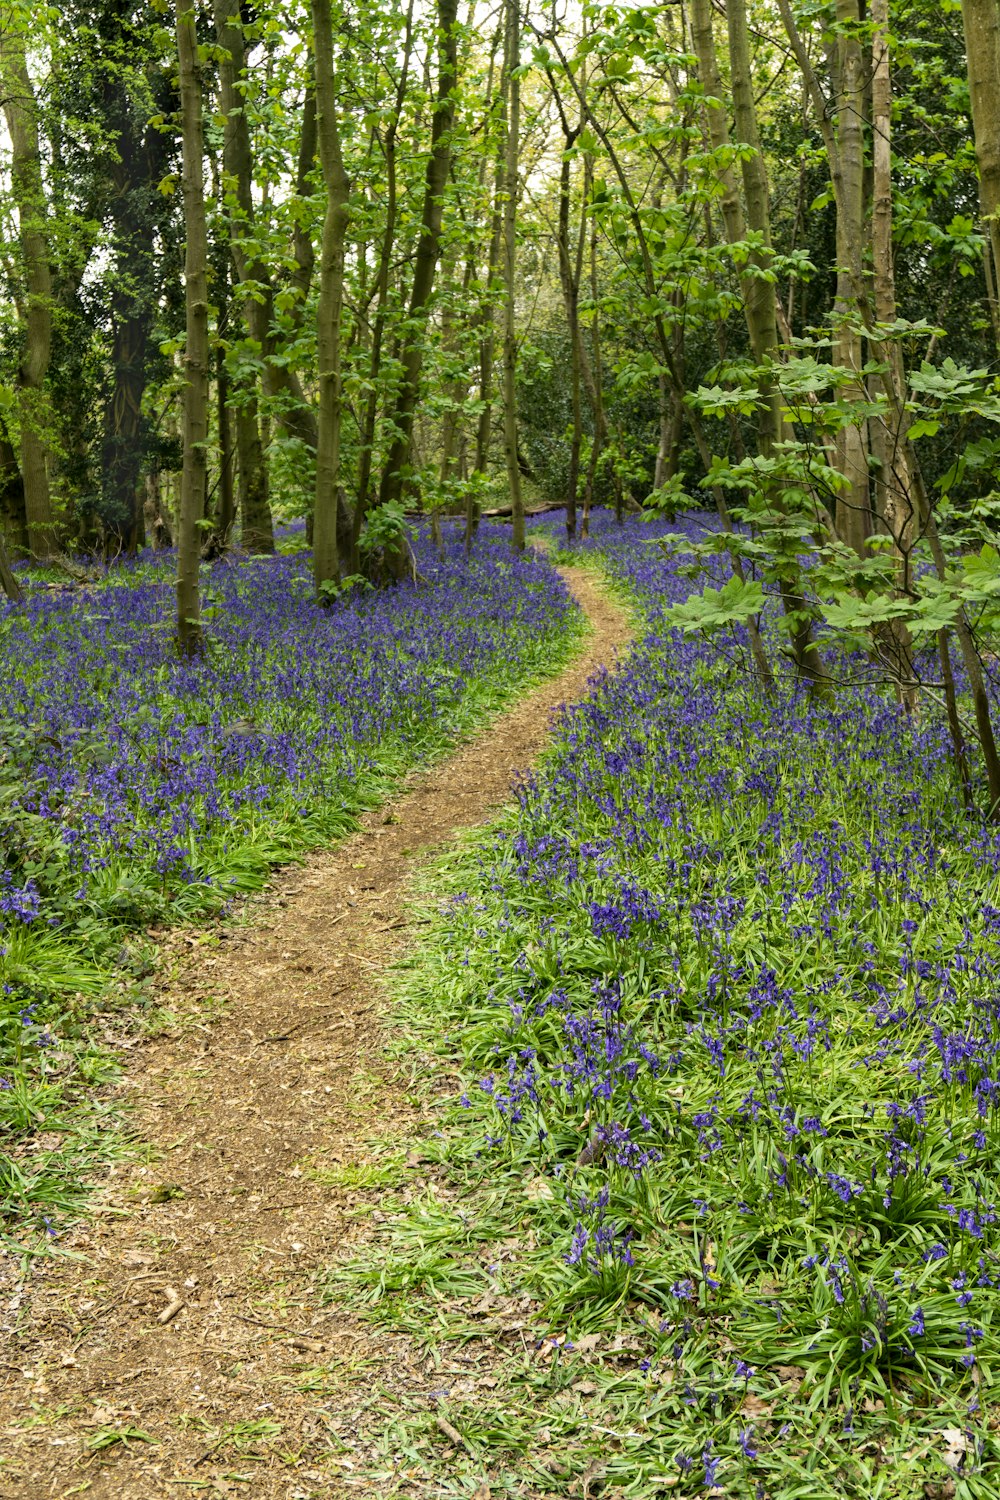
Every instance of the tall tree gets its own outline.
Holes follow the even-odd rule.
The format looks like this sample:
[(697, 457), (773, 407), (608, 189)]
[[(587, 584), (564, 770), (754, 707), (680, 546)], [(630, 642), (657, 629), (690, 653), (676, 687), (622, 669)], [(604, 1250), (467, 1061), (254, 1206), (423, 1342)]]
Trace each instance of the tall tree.
[(987, 254), (987, 264), (991, 273), (991, 303), (996, 339), (1000, 342), (1000, 174), (1000, 8), (996, 0), (961, 0), (976, 156), (979, 170), (980, 202), (990, 248)]
[[(836, 0), (835, 80), (837, 153), (833, 165), (837, 175), (837, 296), (834, 312), (835, 362), (849, 372), (841, 389), (841, 399), (861, 407), (866, 399), (863, 365), (863, 343), (857, 307), (864, 267), (866, 71), (861, 38), (862, 23), (859, 0)], [(841, 534), (861, 554), (871, 527), (866, 425), (862, 418), (844, 424), (838, 435), (838, 465), (845, 481), (836, 509), (842, 517)]]
[[(709, 0), (693, 0), (692, 16), (693, 34), (703, 84), (710, 97), (709, 120), (710, 137), (720, 166), (722, 212), (727, 238), (736, 247), (746, 241), (747, 227), (755, 235), (746, 270), (741, 277), (745, 319), (752, 352), (761, 372), (776, 358), (778, 342), (777, 300), (770, 263), (772, 256), (769, 193), (758, 128), (753, 87), (745, 0), (731, 0), (727, 8), (735, 135), (744, 148), (741, 158), (746, 206), (745, 215), (735, 178), (729, 165), (730, 145), (713, 32)], [(814, 642), (808, 611), (796, 571), (784, 574), (780, 583), (783, 606), (790, 623), (790, 637), (798, 673), (814, 684), (822, 682), (826, 674)], [(761, 451), (767, 458), (784, 435), (779, 394), (762, 372)], [(767, 683), (771, 673), (762, 671), (763, 650), (753, 624), (750, 641), (758, 668)], [(725, 527), (730, 527), (727, 509), (719, 496), (717, 502)]]
[(184, 271), (186, 322), (183, 400), (183, 458), (177, 537), (177, 636), (182, 651), (197, 651), (202, 639), (199, 584), (201, 529), (206, 503), (209, 384), (208, 236), (205, 210), (202, 75), (196, 31), (196, 13), (186, 0), (176, 0), (176, 35), (180, 89), (185, 245)]
[(30, 15), (19, 3), (0, 6), (0, 79), (4, 93), (4, 112), (11, 141), (13, 194), (17, 206), (25, 288), (22, 352), (18, 369), (18, 415), (20, 430), (20, 451), (29, 549), (37, 559), (46, 559), (56, 550), (57, 540), (53, 519), (47, 462), (45, 380), (50, 361), (52, 338), (52, 283), (45, 192), (39, 143), (38, 106), (27, 64), (26, 49)]
[(342, 412), (341, 321), (343, 307), (345, 252), (349, 215), (350, 185), (344, 164), (337, 114), (337, 99), (330, 0), (312, 0), (315, 49), (315, 73), (319, 148), (326, 196), (320, 260), (320, 293), (317, 317), (317, 366), (319, 397), (313, 548), (314, 580), (317, 590), (340, 577), (337, 529), (338, 494), (340, 483), (341, 421)]
[(520, 0), (505, 0), (505, 62), (504, 67), (506, 98), (504, 146), (504, 199), (502, 223), (504, 290), (503, 385), (504, 407), (504, 444), (507, 478), (512, 514), (512, 545), (519, 553), (525, 548), (525, 525), (518, 446), (517, 391), (516, 264), (516, 219), (519, 185), (520, 116)]
[[(248, 334), (261, 360), (269, 347), (271, 303), (268, 274), (254, 251), (253, 164), (247, 110), (248, 77), (241, 0), (214, 0), (215, 24), (220, 47), (219, 75), (220, 101), (225, 120), (223, 163), (227, 179), (228, 227), (233, 265), (238, 282), (245, 287), (244, 305)], [(257, 381), (252, 375), (234, 393), (241, 537), (244, 548), (256, 553), (273, 551), (273, 527), (268, 494), (268, 474), (261, 435)], [(303, 133), (309, 128), (307, 110)]]
[(379, 503), (398, 502), (402, 496), (407, 466), (410, 460), (414, 415), (420, 392), (424, 345), (424, 325), (440, 253), (444, 199), (451, 158), (451, 139), (455, 118), (455, 89), (457, 81), (457, 0), (437, 0), (437, 86), (421, 215), (421, 229), (415, 253), (413, 274), (406, 320), (407, 332), (401, 354), (401, 379), (390, 421), (393, 435), (383, 468), (379, 490)]

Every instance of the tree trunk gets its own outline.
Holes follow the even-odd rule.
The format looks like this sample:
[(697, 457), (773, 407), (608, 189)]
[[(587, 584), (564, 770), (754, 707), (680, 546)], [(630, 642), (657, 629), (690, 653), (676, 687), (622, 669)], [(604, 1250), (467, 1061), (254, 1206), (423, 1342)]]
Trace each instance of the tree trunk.
[[(247, 72), (240, 0), (214, 0), (214, 14), (219, 47), (220, 104), (226, 120), (222, 161), (236, 199), (236, 210), (229, 215), (230, 252), (237, 281), (255, 283), (255, 294), (244, 299), (248, 334), (266, 362), (270, 346), (271, 293), (269, 273), (246, 243), (253, 233), (252, 150), (246, 111)], [(272, 553), (274, 547), (267, 467), (261, 433), (256, 382), (250, 379), (245, 388), (235, 394), (242, 547), (254, 553)], [(296, 235), (296, 279), (307, 278), (312, 266), (308, 254), (301, 249)], [(309, 135), (313, 110), (308, 106), (303, 116), (303, 140)], [(266, 289), (262, 301), (258, 289), (262, 286)]]
[(1000, 278), (1000, 8), (995, 0), (962, 0), (962, 5), (972, 117), (979, 174), (981, 210), (992, 256), (992, 274), (987, 277), (987, 286), (992, 285), (996, 300)]
[(457, 80), (457, 0), (437, 0), (438, 44), (438, 72), (436, 105), (431, 126), (431, 149), (427, 165), (421, 221), (406, 321), (408, 330), (402, 353), (402, 375), (391, 421), (394, 434), (383, 469), (379, 492), (380, 503), (401, 501), (405, 472), (409, 462), (414, 415), (420, 391), (423, 357), (423, 325), (432, 291), (439, 257), (443, 204), (451, 160), (451, 139), (455, 116), (455, 88)]
[(112, 0), (101, 9), (103, 35), (117, 48), (120, 36), (136, 67), (151, 68), (148, 99), (132, 90), (132, 63), (104, 69), (100, 85), (103, 117), (115, 129), (115, 150), (101, 157), (101, 166), (107, 175), (107, 211), (111, 232), (109, 278), (111, 291), (112, 381), (104, 402), (100, 485), (102, 498), (100, 513), (106, 549), (133, 551), (141, 545), (145, 530), (142, 472), (147, 451), (148, 424), (142, 408), (149, 374), (151, 334), (162, 303), (161, 270), (155, 230), (164, 200), (159, 190), (172, 151), (169, 134), (149, 122), (150, 105), (158, 112), (176, 109), (176, 89), (159, 57), (154, 65), (148, 46), (130, 26), (131, 14), (123, 0)]
[(115, 283), (112, 302), (114, 386), (111, 398), (105, 406), (101, 464), (102, 487), (105, 499), (103, 520), (106, 539), (132, 554), (137, 549), (140, 527), (138, 500), (142, 457), (142, 400), (145, 387), (145, 363), (148, 321), (144, 313), (136, 311), (133, 287), (123, 278)]
[[(752, 81), (745, 0), (731, 0), (727, 8), (736, 137), (747, 149), (742, 162), (748, 228), (757, 235), (763, 248), (752, 252), (751, 261), (761, 273), (770, 272), (770, 220), (767, 177), (760, 146)], [(789, 620), (789, 635), (797, 672), (816, 690), (826, 682), (826, 672), (812, 637), (811, 619), (797, 570), (794, 575), (779, 578), (779, 590), (784, 610)], [(756, 361), (760, 366), (775, 358), (778, 341), (776, 292), (773, 282), (760, 274), (743, 277), (743, 290), (747, 328)], [(761, 417), (760, 443), (762, 455), (767, 456), (784, 434), (778, 395), (770, 392), (766, 383), (761, 383), (765, 402)], [(710, 21), (708, 39), (711, 44)]]
[[(581, 335), (579, 314), (580, 254), (571, 250), (570, 237), (571, 187), (571, 160), (569, 156), (580, 130), (570, 128), (563, 115), (564, 153), (560, 168), (560, 179), (557, 240), (559, 259), (560, 280), (570, 342), (570, 385), (572, 424), (566, 502), (566, 535), (570, 542), (576, 537), (576, 508), (583, 434), (581, 388)], [(585, 214), (585, 206), (581, 206), (581, 216)]]
[[(585, 538), (589, 536), (591, 510), (593, 502), (596, 475), (602, 451), (608, 444), (608, 429), (604, 406), (601, 336), (600, 330), (597, 240), (597, 219), (591, 216), (589, 246), (590, 292), (593, 309), (590, 329), (592, 358), (589, 363), (584, 358), (584, 374), (593, 415), (593, 432), (590, 459), (585, 490), (581, 535)], [(622, 482), (616, 463), (612, 462), (611, 476), (615, 500), (615, 514), (619, 526), (623, 523), (624, 500)], [(592, 178), (591, 162), (588, 156), (585, 181), (588, 187)]]
[(171, 547), (173, 540), (170, 524), (163, 510), (161, 495), (161, 476), (159, 470), (153, 469), (146, 473), (145, 485), (144, 512), (145, 529), (154, 552)]
[(397, 142), (399, 125), (405, 103), (412, 52), (412, 24), (414, 0), (409, 0), (406, 14), (403, 50), (392, 115), (386, 127), (383, 143), (385, 166), (385, 215), (376, 276), (376, 310), (368, 366), (368, 388), (361, 436), (357, 489), (351, 527), (351, 570), (355, 571), (359, 564), (359, 544), (365, 514), (369, 505), (379, 402), (379, 379), (389, 302), (390, 278), (396, 235), (398, 201), (397, 194)]
[(321, 591), (324, 583), (339, 581), (341, 571), (337, 531), (337, 508), (340, 477), (342, 394), (341, 357), (341, 321), (344, 293), (345, 246), (348, 226), (350, 185), (343, 161), (337, 116), (330, 0), (312, 0), (315, 43), (316, 92), (319, 151), (327, 200), (323, 229), (320, 263), (320, 291), (317, 318), (317, 354), (319, 398), (313, 549), (313, 568), (316, 590)]
[[(875, 316), (878, 323), (891, 324), (897, 319), (893, 245), (893, 189), (891, 159), (892, 126), (891, 117), (892, 100), (888, 0), (870, 0), (873, 31), (872, 114), (873, 205), (872, 224)], [(898, 595), (907, 596), (910, 586), (910, 557), (914, 541), (914, 517), (910, 480), (896, 422), (891, 411), (871, 424), (872, 441), (879, 466), (876, 488), (878, 516), (892, 541)], [(904, 622), (896, 621), (883, 633), (882, 640), (888, 650), (900, 700), (910, 713), (916, 705), (911, 634)], [(888, 352), (893, 364), (893, 379), (900, 394), (905, 390), (905, 376), (898, 342), (892, 339)]]
[[(493, 387), (496, 334), (496, 321), (493, 297), (493, 289), (502, 249), (503, 223), (502, 201), (503, 187), (503, 150), (498, 153), (494, 174), (493, 205), (485, 287), (479, 310), (479, 390), (480, 412), (477, 424), (474, 475), (477, 482), (482, 483), (487, 473), (490, 442), (493, 426)], [(470, 485), (466, 514), (465, 550), (468, 555), (479, 520), (479, 503)]]
[(504, 199), (502, 221), (503, 268), (505, 292), (503, 354), (504, 438), (507, 477), (512, 509), (512, 544), (516, 552), (523, 552), (525, 545), (525, 528), (520, 466), (518, 459), (518, 433), (516, 391), (517, 346), (515, 317), (516, 223), (520, 134), (520, 81), (517, 72), (520, 60), (520, 0), (505, 0), (505, 66), (506, 100), (504, 150)]
[[(841, 400), (860, 405), (866, 401), (863, 367), (863, 341), (858, 325), (858, 297), (862, 285), (864, 240), (864, 118), (865, 69), (858, 29), (860, 19), (859, 0), (836, 0), (836, 17), (842, 28), (835, 41), (837, 87), (836, 120), (838, 188), (836, 198), (837, 291), (834, 312), (835, 363), (851, 372), (840, 391)], [(837, 436), (837, 465), (846, 482), (837, 503), (838, 528), (843, 539), (863, 556), (871, 526), (866, 423), (861, 418), (846, 425)]]
[(29, 549), (36, 558), (47, 559), (57, 548), (47, 471), (45, 379), (50, 359), (52, 335), (52, 284), (35, 94), (27, 67), (23, 21), (17, 7), (4, 6), (0, 8), (0, 78), (4, 93), (4, 111), (11, 143), (11, 175), (13, 194), (17, 209), (26, 287), (23, 347), (17, 377), (21, 459)]
[(225, 351), (220, 347), (217, 352), (216, 363), (216, 398), (219, 462), (218, 499), (214, 531), (223, 550), (229, 545), (235, 520), (234, 461), (231, 414), (229, 404), (229, 383), (225, 360)]
[(201, 645), (199, 578), (201, 541), (200, 526), (205, 510), (207, 466), (209, 359), (209, 320), (207, 278), (208, 245), (204, 197), (202, 96), (194, 11), (188, 7), (188, 0), (176, 0), (176, 30), (179, 70), (183, 167), (182, 183), (186, 245), (185, 260), (186, 341), (183, 404), (183, 461), (177, 536), (177, 632), (182, 651), (193, 652)]

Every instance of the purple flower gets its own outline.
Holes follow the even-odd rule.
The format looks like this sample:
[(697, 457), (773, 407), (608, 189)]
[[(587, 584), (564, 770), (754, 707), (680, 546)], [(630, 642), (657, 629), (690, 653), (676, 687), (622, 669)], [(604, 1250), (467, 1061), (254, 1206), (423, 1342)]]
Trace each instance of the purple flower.
[(753, 1459), (757, 1457), (758, 1451), (753, 1442), (753, 1427), (748, 1427), (739, 1433), (739, 1442), (744, 1456), (749, 1459)]

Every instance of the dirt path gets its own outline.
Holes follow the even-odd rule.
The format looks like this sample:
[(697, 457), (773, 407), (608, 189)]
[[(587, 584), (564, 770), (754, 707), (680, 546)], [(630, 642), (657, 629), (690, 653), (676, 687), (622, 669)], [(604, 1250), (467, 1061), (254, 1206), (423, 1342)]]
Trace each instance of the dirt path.
[[(372, 1136), (389, 1151), (416, 1123), (400, 1080), (390, 1076), (380, 1041), (379, 973), (420, 935), (405, 929), (405, 898), (415, 860), (436, 850), (459, 830), (484, 821), (508, 796), (513, 771), (526, 767), (544, 746), (553, 706), (582, 695), (589, 676), (628, 639), (628, 618), (584, 570), (561, 570), (593, 625), (583, 652), (563, 674), (533, 691), (469, 746), (409, 781), (391, 805), (368, 816), (357, 835), (278, 877), (255, 923), (208, 934), (170, 977), (163, 1003), (188, 1014), (189, 1022), (132, 1053), (126, 1087), (135, 1098), (135, 1126), (151, 1149), (147, 1165), (122, 1168), (102, 1194), (98, 1219), (71, 1241), (79, 1260), (48, 1262), (12, 1306), (0, 1303), (0, 1496), (27, 1500), (85, 1494), (92, 1500), (140, 1500), (195, 1494), (250, 1496), (257, 1500), (381, 1492), (365, 1480), (343, 1429), (315, 1396), (310, 1370), (340, 1371), (349, 1384), (370, 1334), (317, 1296), (316, 1274), (365, 1229), (358, 1207), (373, 1204), (361, 1168), (372, 1159)], [(191, 1003), (208, 994), (223, 1002), (215, 1017)]]

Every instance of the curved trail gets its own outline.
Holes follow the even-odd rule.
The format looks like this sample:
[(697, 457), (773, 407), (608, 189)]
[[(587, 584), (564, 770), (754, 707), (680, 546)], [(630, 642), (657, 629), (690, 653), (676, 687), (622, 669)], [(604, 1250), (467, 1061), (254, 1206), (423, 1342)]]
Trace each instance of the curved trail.
[[(346, 1247), (364, 1241), (365, 1208), (377, 1211), (378, 1188), (364, 1188), (364, 1165), (411, 1134), (417, 1120), (400, 1078), (391, 1076), (380, 1041), (379, 973), (420, 935), (406, 930), (405, 903), (415, 858), (435, 853), (460, 830), (483, 822), (508, 798), (513, 772), (528, 766), (544, 746), (554, 706), (582, 696), (589, 678), (629, 637), (628, 616), (583, 569), (560, 569), (593, 627), (580, 654), (560, 675), (536, 688), (448, 759), (410, 778), (390, 804), (366, 816), (357, 834), (277, 876), (254, 924), (187, 938), (188, 955), (164, 981), (163, 1004), (187, 1021), (134, 1052), (124, 1087), (135, 1099), (135, 1126), (151, 1148), (148, 1164), (122, 1167), (101, 1195), (95, 1221), (70, 1239), (78, 1260), (48, 1262), (35, 1271), (20, 1308), (0, 1306), (4, 1345), (0, 1360), (0, 1497), (25, 1500), (84, 1494), (91, 1500), (158, 1500), (158, 1496), (237, 1495), (269, 1500), (382, 1492), (364, 1478), (365, 1456), (352, 1447), (351, 1419), (336, 1420), (361, 1381), (372, 1332), (317, 1297), (316, 1276)], [(393, 1348), (400, 1375), (419, 1374), (419, 1355)], [(222, 1010), (205, 1009), (206, 994), (222, 1002)]]

